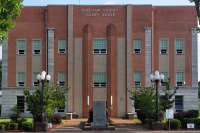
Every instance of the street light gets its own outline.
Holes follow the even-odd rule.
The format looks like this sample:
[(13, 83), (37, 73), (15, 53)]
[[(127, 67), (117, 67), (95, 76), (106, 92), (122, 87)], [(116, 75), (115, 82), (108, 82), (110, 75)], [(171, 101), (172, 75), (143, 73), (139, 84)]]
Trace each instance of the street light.
[[(47, 76), (45, 71), (42, 71), (41, 74), (38, 74), (37, 77), (38, 82), (41, 82), (42, 84), (42, 100), (41, 98), (42, 103), (41, 112), (41, 117), (40, 115), (41, 119), (41, 123), (44, 123), (45, 122), (44, 118), (43, 107), (44, 106), (43, 101), (43, 94), (44, 84), (45, 82), (49, 82), (51, 78), (52, 77), (48, 74)], [(46, 75), (46, 79), (45, 81), (45, 77)]]
[(159, 122), (160, 118), (159, 119), (158, 106), (158, 82), (162, 82), (164, 78), (164, 76), (162, 73), (160, 76), (158, 71), (155, 71), (155, 75), (151, 74), (150, 77), (151, 82), (155, 82), (156, 84), (156, 122)]

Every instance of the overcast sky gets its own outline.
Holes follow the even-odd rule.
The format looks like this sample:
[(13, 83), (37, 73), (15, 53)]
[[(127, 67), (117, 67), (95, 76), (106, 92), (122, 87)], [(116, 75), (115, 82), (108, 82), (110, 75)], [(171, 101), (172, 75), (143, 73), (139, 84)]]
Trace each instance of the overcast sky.
[[(80, 5), (112, 5), (114, 4), (119, 5), (124, 5), (128, 4), (139, 5), (147, 4), (163, 6), (167, 5), (172, 6), (192, 5), (194, 5), (194, 3), (191, 3), (187, 0), (24, 0), (23, 4), (25, 5), (23, 6), (38, 6), (55, 5), (66, 5), (71, 4)], [(198, 64), (199, 75), (198, 79), (200, 80), (200, 53), (198, 56), (199, 61), (198, 59), (199, 65)], [(0, 47), (0, 59), (2, 59), (2, 47)], [(198, 40), (200, 41), (200, 38), (198, 34)], [(200, 43), (200, 42), (198, 42), (199, 45)]]

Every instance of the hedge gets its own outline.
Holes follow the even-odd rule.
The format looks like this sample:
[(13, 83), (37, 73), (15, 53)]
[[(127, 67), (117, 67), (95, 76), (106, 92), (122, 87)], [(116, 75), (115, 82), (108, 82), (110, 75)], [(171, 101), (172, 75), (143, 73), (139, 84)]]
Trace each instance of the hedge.
[(18, 123), (10, 123), (10, 128), (11, 130), (15, 130), (18, 129)]
[(4, 124), (5, 125), (5, 129), (9, 129), (8, 128), (10, 124), (10, 122), (8, 121), (3, 121), (1, 122), (0, 123), (0, 124)]
[(194, 123), (194, 118), (183, 118), (182, 124), (183, 128), (187, 128), (187, 123)]
[(5, 129), (5, 125), (4, 124), (0, 124), (0, 131), (6, 130)]
[[(181, 127), (181, 123), (180, 120), (176, 119), (170, 119), (170, 128), (173, 129), (179, 129)], [(167, 123), (168, 127), (169, 125), (169, 120)]]
[(22, 130), (25, 131), (29, 131), (33, 129), (33, 122), (22, 122), (21, 127)]

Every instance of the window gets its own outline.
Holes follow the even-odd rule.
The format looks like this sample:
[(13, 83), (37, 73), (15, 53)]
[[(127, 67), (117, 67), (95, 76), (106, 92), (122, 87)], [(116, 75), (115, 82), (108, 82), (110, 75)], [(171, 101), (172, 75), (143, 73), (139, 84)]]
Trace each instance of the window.
[(17, 106), (20, 110), (20, 112), (24, 112), (25, 108), (25, 100), (24, 96), (17, 96)]
[(134, 72), (134, 85), (139, 85), (140, 87), (141, 83), (141, 72)]
[(58, 53), (61, 54), (65, 54), (66, 52), (66, 41), (64, 40), (58, 40)]
[(107, 74), (105, 73), (94, 73), (93, 76), (93, 87), (107, 87)]
[(141, 40), (137, 39), (133, 41), (134, 47), (134, 53), (136, 54), (140, 54), (141, 52)]
[(176, 86), (183, 86), (183, 73), (182, 72), (178, 72), (177, 74), (176, 72)]
[(160, 54), (167, 54), (167, 47), (168, 43), (167, 40), (160, 40)]
[(175, 108), (176, 112), (182, 112), (183, 110), (183, 96), (175, 96)]
[(183, 40), (181, 39), (177, 39), (176, 42), (176, 54), (183, 54)]
[(65, 112), (65, 108), (58, 108), (57, 112)]
[(168, 73), (166, 72), (162, 72), (164, 73), (160, 73), (164, 75), (164, 78), (162, 82), (161, 81), (161, 86), (166, 86), (166, 82), (168, 82)]
[(22, 55), (25, 54), (25, 40), (18, 40), (18, 54)]
[(25, 74), (23, 73), (18, 73), (18, 86), (24, 86), (25, 84)]
[(40, 50), (41, 42), (40, 40), (33, 40), (33, 46), (34, 52), (33, 50), (34, 54), (40, 54)]
[(58, 81), (59, 79), (58, 83), (59, 81), (59, 86), (64, 86), (65, 84), (65, 72), (59, 72), (58, 75)]
[(93, 39), (93, 53), (96, 54), (107, 53), (107, 40), (105, 39)]
[(41, 73), (33, 73), (33, 86), (39, 86), (39, 83), (37, 79), (37, 75)]

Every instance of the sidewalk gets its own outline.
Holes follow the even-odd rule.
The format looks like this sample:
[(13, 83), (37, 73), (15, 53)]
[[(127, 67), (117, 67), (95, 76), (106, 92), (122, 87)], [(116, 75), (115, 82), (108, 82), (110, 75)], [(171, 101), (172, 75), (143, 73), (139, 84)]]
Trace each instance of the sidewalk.
[(81, 132), (88, 133), (102, 133), (106, 132), (113, 133), (200, 133), (200, 130), (193, 131), (185, 130), (176, 130), (164, 131), (166, 130), (159, 131), (155, 131), (149, 130), (143, 127), (138, 124), (131, 121), (127, 119), (113, 118), (112, 119), (114, 123), (115, 129), (116, 130), (108, 131), (110, 130), (104, 131), (82, 131), (81, 129), (84, 125), (84, 123), (88, 120), (85, 118), (80, 118), (78, 119), (73, 119), (63, 123), (55, 128), (49, 131), (50, 132), (64, 132), (71, 133), (69, 132), (77, 133)]

